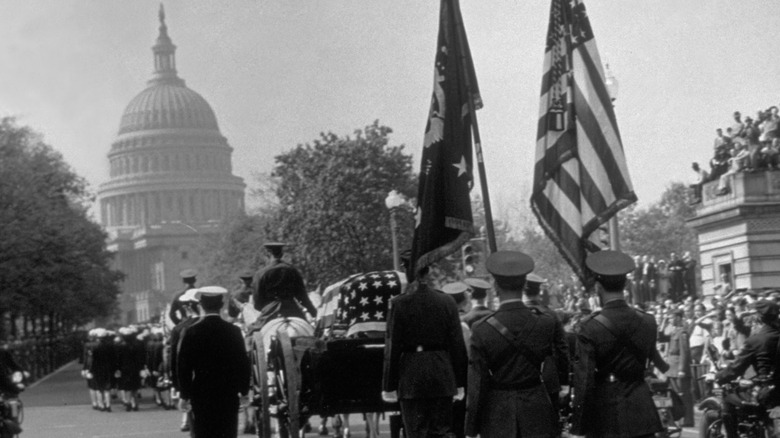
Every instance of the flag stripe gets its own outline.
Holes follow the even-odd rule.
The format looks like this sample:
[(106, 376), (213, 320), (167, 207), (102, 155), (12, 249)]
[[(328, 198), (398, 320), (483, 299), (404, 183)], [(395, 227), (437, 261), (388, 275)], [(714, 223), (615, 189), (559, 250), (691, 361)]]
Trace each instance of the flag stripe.
[[(580, 1), (552, 0), (549, 28), (543, 66), (534, 173), (534, 188), (531, 201), (533, 211), (542, 227), (583, 282), (587, 284), (590, 279), (585, 273), (584, 259), (588, 251), (598, 251), (600, 235), (593, 232), (620, 210), (636, 200), (630, 179), (611, 99), (607, 89), (595, 41), (584, 6)], [(553, 126), (548, 122), (550, 116), (563, 117), (563, 125)]]

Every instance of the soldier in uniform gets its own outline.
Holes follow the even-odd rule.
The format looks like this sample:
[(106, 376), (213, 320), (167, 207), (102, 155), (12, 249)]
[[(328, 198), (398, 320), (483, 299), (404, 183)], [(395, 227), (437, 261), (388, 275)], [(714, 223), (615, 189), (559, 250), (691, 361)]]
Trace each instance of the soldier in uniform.
[(462, 281), (467, 284), (471, 289), (471, 308), (466, 314), (461, 316), (461, 320), (471, 327), (473, 323), (492, 313), (485, 304), (488, 290), (492, 289), (491, 283), (479, 278), (467, 278)]
[(462, 399), (467, 376), (467, 355), (456, 304), (449, 296), (426, 285), (428, 268), (419, 271), (417, 281), (409, 285), (408, 292), (391, 299), (387, 324), (383, 373), (383, 387), (382, 398), (389, 402), (399, 401), (406, 435), (410, 438), (443, 437), (449, 433), (452, 425), (452, 398)]
[(234, 298), (238, 303), (243, 304), (248, 303), (253, 291), (252, 287), (252, 283), (254, 276), (252, 272), (247, 270), (240, 273), (239, 278), (242, 282), (242, 288), (235, 293)]
[(172, 301), (169, 311), (169, 317), (175, 326), (176, 325), (183, 321), (187, 315), (183, 308), (184, 304), (179, 298), (189, 289), (194, 289), (196, 281), (197, 271), (192, 269), (189, 269), (181, 271), (180, 275), (185, 286), (185, 288), (175, 295)]
[[(173, 328), (168, 339), (167, 352), (166, 357), (173, 387), (180, 392), (181, 388), (178, 379), (177, 367), (178, 361), (178, 354), (181, 340), (186, 329), (193, 324), (198, 321), (200, 314), (197, 293), (197, 289), (192, 288), (179, 297), (185, 315), (185, 319)], [(191, 430), (191, 412), (187, 409), (186, 404), (182, 398), (179, 399), (179, 408), (182, 412), (182, 417), (180, 430), (186, 432)]]
[(623, 294), (627, 274), (635, 267), (632, 259), (621, 252), (605, 250), (589, 255), (585, 264), (595, 277), (597, 291), (601, 300), (602, 310), (592, 313), (580, 323), (573, 369), (574, 409), (570, 433), (594, 437), (650, 437), (663, 430), (649, 387), (645, 380), (649, 360), (654, 356), (657, 331), (655, 317), (628, 306)]
[(551, 355), (555, 337), (562, 336), (563, 330), (561, 322), (536, 308), (526, 306), (522, 301), (522, 296), (527, 274), (533, 270), (534, 262), (528, 255), (515, 251), (499, 251), (490, 255), (486, 262), (486, 269), (493, 275), (500, 304), (498, 310), (472, 325), (466, 422), (466, 435), (470, 437), (480, 436), (484, 438), (554, 437), (557, 431), (557, 415), (549, 398), (542, 377), (542, 367), (546, 357)]
[[(553, 338), (553, 345), (552, 354), (546, 357), (543, 368), (543, 379), (556, 414), (560, 411), (560, 392), (568, 392), (569, 362), (569, 349), (561, 322), (561, 330), (556, 332)], [(540, 295), (542, 286), (546, 281), (536, 274), (530, 273), (527, 277), (523, 297), (523, 302), (526, 306), (535, 308), (559, 321), (558, 314), (542, 302)]]
[(226, 289), (216, 286), (199, 288), (200, 302), (205, 315), (185, 330), (180, 345), (177, 372), (182, 398), (191, 402), (193, 417), (193, 437), (198, 438), (236, 438), (238, 430), (238, 421), (239, 395), (247, 395), (251, 370), (248, 356), (245, 349), (243, 336), (239, 328), (221, 318), (220, 313), (224, 303), (223, 299), (228, 293)]
[(264, 244), (270, 259), (265, 268), (256, 274), (254, 284), (253, 297), (255, 310), (263, 312), (254, 325), (261, 327), (269, 320), (280, 316), (306, 318), (301, 306), (307, 310), (314, 318), (318, 312), (309, 298), (300, 272), (290, 264), (282, 260), (284, 244), (273, 242)]
[(692, 379), (691, 368), (691, 351), (689, 345), (689, 332), (683, 320), (685, 312), (681, 309), (675, 309), (670, 312), (672, 314), (671, 325), (665, 327), (659, 335), (659, 341), (668, 342), (666, 353), (666, 361), (669, 367), (666, 373), (672, 389), (680, 395), (684, 403), (685, 409), (685, 416), (683, 426), (688, 427), (694, 426), (694, 400), (691, 388)]
[[(463, 321), (470, 307), (470, 301), (468, 296), (469, 286), (464, 282), (457, 281), (446, 285), (442, 287), (442, 291), (454, 299), (458, 308), (465, 345), (469, 345), (471, 333), (470, 328), (467, 323)], [(458, 400), (453, 403), (453, 421), (452, 432), (456, 438), (464, 438), (465, 434), (464, 427), (466, 407), (465, 399)]]

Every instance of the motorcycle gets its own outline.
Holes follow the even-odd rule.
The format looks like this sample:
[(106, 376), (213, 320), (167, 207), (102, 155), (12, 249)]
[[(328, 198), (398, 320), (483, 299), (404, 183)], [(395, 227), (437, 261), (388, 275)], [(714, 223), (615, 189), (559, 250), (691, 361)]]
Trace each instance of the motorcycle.
[(0, 438), (10, 438), (17, 437), (22, 431), (21, 426), (24, 417), (23, 408), (23, 404), (17, 395), (25, 389), (25, 381), (29, 376), (28, 372), (16, 371), (11, 374), (10, 381), (10, 385), (7, 385), (6, 390), (0, 391)]
[(735, 410), (738, 438), (764, 438), (773, 436), (773, 421), (770, 417), (767, 409), (758, 402), (759, 393), (767, 388), (768, 383), (764, 380), (739, 379), (719, 386), (715, 385), (710, 396), (700, 402), (699, 409), (703, 411), (702, 419), (699, 424), (699, 438), (726, 438), (726, 433), (722, 418), (722, 411), (723, 401), (727, 396), (731, 400), (739, 400)]
[(654, 403), (658, 412), (664, 430), (655, 435), (659, 438), (679, 438), (682, 433), (682, 428), (678, 422), (684, 415), (683, 403), (678, 394), (671, 388), (668, 380), (660, 380), (651, 376), (649, 383)]

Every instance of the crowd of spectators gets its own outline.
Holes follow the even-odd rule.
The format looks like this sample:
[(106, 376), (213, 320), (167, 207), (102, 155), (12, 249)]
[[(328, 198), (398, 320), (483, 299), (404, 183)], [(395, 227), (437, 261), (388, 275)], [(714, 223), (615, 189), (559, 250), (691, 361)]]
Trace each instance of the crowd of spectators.
[(731, 176), (741, 171), (752, 172), (762, 170), (778, 169), (780, 165), (780, 117), (777, 106), (773, 106), (765, 110), (759, 110), (754, 119), (748, 116), (742, 119), (742, 114), (737, 110), (733, 115), (733, 121), (724, 133), (722, 128), (716, 129), (716, 135), (713, 148), (713, 155), (709, 163), (709, 172), (701, 168), (699, 164), (694, 162), (691, 167), (696, 174), (696, 178), (691, 186), (693, 193), (693, 203), (701, 202), (702, 186), (706, 182), (718, 180), (716, 195), (725, 195), (731, 191)]

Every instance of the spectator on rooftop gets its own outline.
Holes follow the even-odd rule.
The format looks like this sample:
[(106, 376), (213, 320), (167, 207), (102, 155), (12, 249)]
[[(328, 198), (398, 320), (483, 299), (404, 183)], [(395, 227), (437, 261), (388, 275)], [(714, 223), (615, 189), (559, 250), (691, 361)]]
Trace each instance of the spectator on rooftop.
[(772, 168), (777, 168), (779, 160), (780, 150), (780, 119), (777, 106), (773, 106), (766, 112), (764, 121), (760, 124), (761, 134), (759, 138), (762, 145), (761, 152), (763, 162), (761, 167)]
[(728, 171), (729, 163), (728, 161), (731, 156), (729, 150), (733, 147), (729, 146), (730, 147), (723, 147), (717, 150), (714, 156), (710, 161), (710, 173), (709, 180), (715, 180)]
[(716, 137), (714, 141), (714, 149), (716, 150), (720, 147), (727, 145), (730, 141), (730, 139), (724, 136), (723, 131), (721, 128), (717, 128), (716, 131)]
[(748, 146), (736, 146), (732, 151), (732, 156), (729, 160), (729, 170), (724, 174), (719, 177), (719, 182), (716, 193), (718, 195), (723, 195), (729, 193), (730, 189), (729, 181), (731, 176), (737, 173), (745, 167), (745, 163), (749, 160)]
[(697, 203), (701, 202), (702, 198), (702, 185), (709, 180), (709, 175), (705, 170), (700, 168), (697, 162), (692, 162), (692, 168), (696, 175), (696, 177), (690, 186), (693, 192), (691, 203)]
[(742, 139), (744, 131), (745, 125), (741, 119), (741, 112), (737, 111), (733, 113), (734, 122), (731, 126), (731, 137), (732, 141), (743, 141)]
[[(758, 167), (759, 154), (761, 147), (759, 139), (760, 137), (760, 130), (750, 117), (745, 118), (745, 137), (748, 143), (748, 158), (746, 163), (745, 170), (752, 171)], [(761, 113), (759, 111), (759, 118), (761, 117)]]

